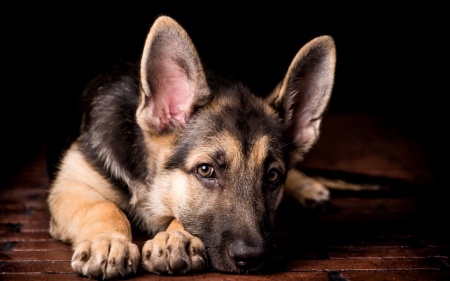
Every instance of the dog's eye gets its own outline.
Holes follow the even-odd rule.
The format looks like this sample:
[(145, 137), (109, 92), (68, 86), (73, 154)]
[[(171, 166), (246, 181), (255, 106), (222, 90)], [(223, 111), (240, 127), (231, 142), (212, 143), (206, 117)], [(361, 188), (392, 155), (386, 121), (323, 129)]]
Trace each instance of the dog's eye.
[(214, 173), (214, 169), (211, 165), (207, 164), (200, 164), (197, 168), (197, 175), (203, 178), (210, 178), (212, 177)]
[(269, 181), (271, 183), (275, 183), (281, 178), (280, 171), (274, 168), (273, 168), (269, 170), (266, 176), (267, 181)]

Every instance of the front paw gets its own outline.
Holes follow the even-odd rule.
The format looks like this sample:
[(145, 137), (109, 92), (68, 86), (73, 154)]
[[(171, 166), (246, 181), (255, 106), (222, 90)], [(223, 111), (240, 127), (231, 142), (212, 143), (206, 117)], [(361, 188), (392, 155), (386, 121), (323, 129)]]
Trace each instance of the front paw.
[(107, 279), (121, 276), (123, 277), (136, 272), (140, 257), (139, 249), (135, 244), (123, 239), (113, 238), (107, 235), (102, 235), (90, 240), (83, 241), (76, 246), (71, 263), (73, 269), (77, 272), (89, 277)]
[(147, 270), (154, 273), (183, 274), (189, 271), (198, 271), (205, 268), (206, 266), (207, 259), (205, 247), (200, 239), (183, 230), (175, 230), (171, 231), (158, 233), (152, 240), (148, 240), (144, 245), (142, 251), (142, 255), (143, 267)]

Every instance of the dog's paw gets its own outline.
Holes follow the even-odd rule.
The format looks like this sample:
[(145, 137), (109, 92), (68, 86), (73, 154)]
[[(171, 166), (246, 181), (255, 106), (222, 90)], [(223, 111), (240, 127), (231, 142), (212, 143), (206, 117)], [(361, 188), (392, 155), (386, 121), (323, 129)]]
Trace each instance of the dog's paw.
[(137, 245), (122, 239), (112, 238), (106, 235), (103, 235), (91, 240), (84, 240), (75, 247), (71, 264), (73, 269), (77, 272), (89, 277), (107, 279), (121, 276), (123, 277), (136, 272), (140, 257), (140, 253)]
[(329, 190), (320, 183), (315, 181), (312, 181), (303, 185), (300, 192), (296, 197), (298, 201), (302, 204), (305, 209), (319, 209), (325, 206), (326, 202), (328, 202), (330, 198), (329, 194)]
[(191, 271), (191, 272), (198, 271), (205, 268), (207, 260), (206, 251), (204, 245), (200, 239), (183, 230), (175, 230), (171, 231), (158, 233), (152, 240), (148, 240), (144, 245), (142, 251), (142, 257), (143, 267), (148, 271), (155, 273), (182, 274)]
[(306, 177), (304, 174), (294, 169), (288, 173), (286, 184), (286, 190), (296, 198), (305, 209), (316, 209), (320, 206), (324, 206), (326, 202), (328, 202), (330, 198), (330, 192), (322, 183), (311, 177)]

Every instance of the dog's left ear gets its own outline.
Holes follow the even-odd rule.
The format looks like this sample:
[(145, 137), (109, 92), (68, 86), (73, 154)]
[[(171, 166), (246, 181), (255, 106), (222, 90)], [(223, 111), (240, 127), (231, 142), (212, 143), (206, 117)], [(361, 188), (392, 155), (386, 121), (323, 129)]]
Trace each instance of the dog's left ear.
[(173, 131), (183, 127), (196, 108), (200, 107), (206, 103), (210, 95), (202, 65), (197, 52), (190, 38), (184, 29), (172, 18), (165, 16), (160, 16), (153, 24), (147, 36), (142, 56), (140, 69), (141, 91), (140, 101), (136, 115), (138, 123), (144, 130), (158, 134), (165, 131)]
[(306, 152), (313, 146), (319, 137), (320, 125), (323, 113), (328, 104), (334, 81), (334, 75), (336, 58), (336, 54), (334, 40), (329, 36), (322, 36), (314, 39), (309, 42), (299, 50), (292, 62), (284, 78), (266, 100), (273, 108), (277, 110), (283, 119), (288, 132), (291, 136), (295, 146), (295, 150), (291, 153), (291, 163), (292, 165), (301, 160)]

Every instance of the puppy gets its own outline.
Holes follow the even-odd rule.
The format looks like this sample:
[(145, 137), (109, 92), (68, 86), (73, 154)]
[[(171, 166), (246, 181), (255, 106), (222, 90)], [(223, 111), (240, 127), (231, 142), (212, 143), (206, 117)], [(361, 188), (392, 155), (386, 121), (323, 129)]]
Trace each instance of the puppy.
[[(274, 222), (274, 215), (286, 185), (299, 199), (326, 200), (329, 193), (321, 186), (307, 186), (298, 171), (291, 170), (318, 139), (321, 120), (332, 91), (335, 65), (335, 47), (333, 39), (327, 36), (315, 38), (299, 50), (288, 69), (284, 78), (265, 99), (256, 96), (239, 82), (220, 78), (205, 71), (194, 46), (185, 30), (170, 17), (161, 16), (154, 22), (147, 36), (140, 63), (136, 65), (126, 64), (94, 79), (86, 88), (82, 96), (83, 111), (79, 136), (63, 155), (49, 192), (48, 203), (51, 215), (50, 232), (53, 237), (71, 244), (74, 250), (71, 265), (76, 272), (95, 278), (111, 278), (133, 274), (141, 263), (145, 270), (156, 273), (179, 274), (198, 271), (209, 267), (221, 272), (249, 273), (261, 267), (268, 254), (268, 237)], [(131, 226), (149, 234), (152, 239), (147, 241), (141, 250), (132, 242)]]

